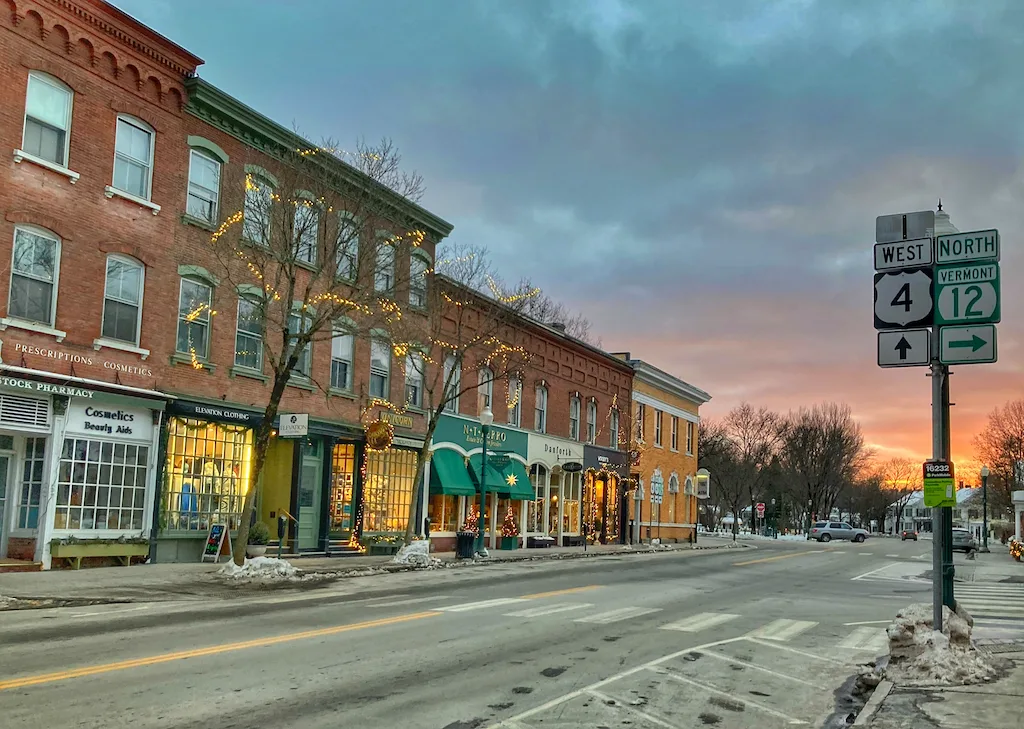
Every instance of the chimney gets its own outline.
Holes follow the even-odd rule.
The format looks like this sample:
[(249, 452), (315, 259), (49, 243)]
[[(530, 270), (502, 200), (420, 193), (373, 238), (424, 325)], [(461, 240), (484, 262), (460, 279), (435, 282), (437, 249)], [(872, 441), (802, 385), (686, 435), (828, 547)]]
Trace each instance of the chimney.
[(566, 331), (566, 325), (561, 322), (553, 322), (555, 321), (549, 323), (549, 327), (558, 331), (564, 334)]

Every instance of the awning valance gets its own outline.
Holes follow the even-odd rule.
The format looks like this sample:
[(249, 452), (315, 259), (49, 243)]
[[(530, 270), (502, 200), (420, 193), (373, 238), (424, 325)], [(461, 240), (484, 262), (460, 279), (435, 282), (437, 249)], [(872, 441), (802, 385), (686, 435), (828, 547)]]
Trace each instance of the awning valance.
[(463, 496), (472, 496), (477, 493), (477, 489), (467, 470), (463, 456), (457, 452), (449, 449), (439, 449), (434, 451), (431, 460), (431, 468), (430, 493)]

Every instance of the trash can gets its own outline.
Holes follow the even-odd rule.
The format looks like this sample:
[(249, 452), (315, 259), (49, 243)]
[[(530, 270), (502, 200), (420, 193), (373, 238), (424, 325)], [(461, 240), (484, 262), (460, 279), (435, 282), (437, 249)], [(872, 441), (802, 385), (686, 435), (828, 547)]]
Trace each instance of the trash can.
[(475, 532), (465, 531), (459, 531), (456, 536), (456, 557), (460, 559), (473, 558), (474, 554), (474, 544), (477, 536)]

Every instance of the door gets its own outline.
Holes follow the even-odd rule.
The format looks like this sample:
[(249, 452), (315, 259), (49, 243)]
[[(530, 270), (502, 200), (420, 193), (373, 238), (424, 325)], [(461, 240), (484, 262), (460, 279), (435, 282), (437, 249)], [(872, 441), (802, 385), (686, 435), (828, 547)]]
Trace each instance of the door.
[(314, 441), (312, 445), (306, 445), (301, 448), (301, 455), (298, 491), (298, 505), (297, 549), (302, 550), (319, 549), (320, 539), (322, 468), (321, 441)]
[(330, 515), (330, 535), (332, 539), (349, 540), (355, 525), (355, 516), (353, 506), (353, 500), (355, 480), (355, 445), (350, 443), (338, 443), (333, 447), (332, 461)]
[(8, 477), (10, 456), (6, 455), (0, 455), (0, 556), (6, 556), (6, 527), (8, 519), (8, 495), (9, 491), (8, 484)]

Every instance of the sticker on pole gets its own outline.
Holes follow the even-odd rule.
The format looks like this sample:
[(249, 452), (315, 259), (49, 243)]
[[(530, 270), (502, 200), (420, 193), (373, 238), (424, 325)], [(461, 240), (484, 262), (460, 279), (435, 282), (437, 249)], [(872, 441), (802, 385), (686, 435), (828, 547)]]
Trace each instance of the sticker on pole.
[(929, 508), (942, 507), (951, 507), (957, 505), (953, 463), (948, 461), (928, 461), (923, 464), (923, 477), (924, 505)]

